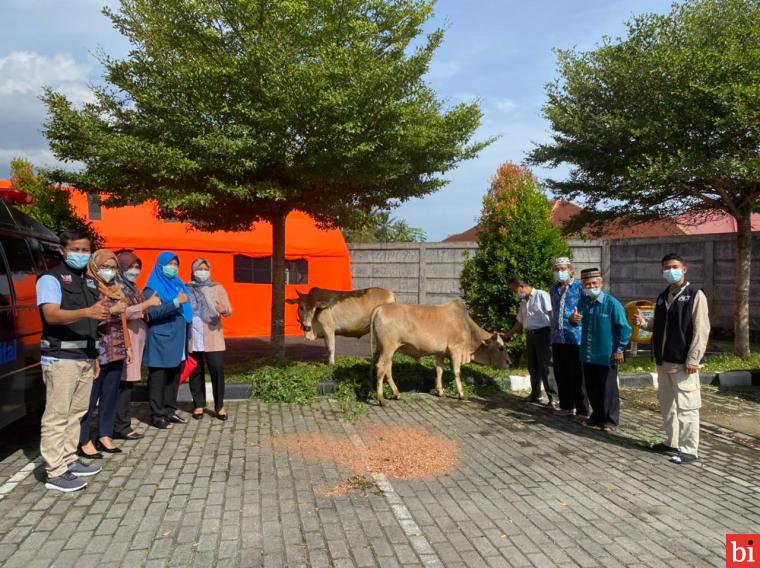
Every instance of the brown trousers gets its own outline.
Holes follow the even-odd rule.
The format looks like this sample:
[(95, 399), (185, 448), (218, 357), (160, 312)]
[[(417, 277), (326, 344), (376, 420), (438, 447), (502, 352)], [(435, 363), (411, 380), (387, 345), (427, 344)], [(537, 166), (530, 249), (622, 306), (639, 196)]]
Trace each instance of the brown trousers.
[(40, 452), (46, 464), (46, 470), (49, 478), (58, 477), (66, 472), (70, 463), (76, 459), (76, 452), (79, 441), (81, 419), (88, 410), (95, 369), (95, 360), (70, 360), (58, 359), (42, 366), (43, 378), (46, 388), (46, 403), (41, 426)]

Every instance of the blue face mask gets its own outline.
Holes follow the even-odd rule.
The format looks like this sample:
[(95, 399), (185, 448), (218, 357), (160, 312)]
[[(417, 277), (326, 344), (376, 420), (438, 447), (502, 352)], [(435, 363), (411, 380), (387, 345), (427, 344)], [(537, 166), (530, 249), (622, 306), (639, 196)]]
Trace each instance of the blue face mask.
[(562, 271), (555, 271), (554, 274), (555, 281), (559, 282), (561, 283), (566, 281), (569, 277), (569, 271), (564, 270)]
[(525, 299), (526, 295), (523, 291), (519, 291), (518, 293), (517, 291), (517, 297), (520, 301), (521, 300)]
[(601, 293), (601, 288), (584, 288), (584, 292), (587, 296), (591, 298), (595, 298), (599, 296)]
[(178, 266), (168, 265), (164, 266), (162, 270), (164, 275), (168, 278), (174, 278), (177, 276), (178, 270)]
[(85, 269), (87, 265), (91, 256), (89, 253), (67, 252), (65, 261), (68, 266), (74, 269), (79, 270)]
[(666, 281), (671, 284), (677, 283), (681, 281), (683, 277), (683, 269), (668, 269), (663, 271), (663, 276)]

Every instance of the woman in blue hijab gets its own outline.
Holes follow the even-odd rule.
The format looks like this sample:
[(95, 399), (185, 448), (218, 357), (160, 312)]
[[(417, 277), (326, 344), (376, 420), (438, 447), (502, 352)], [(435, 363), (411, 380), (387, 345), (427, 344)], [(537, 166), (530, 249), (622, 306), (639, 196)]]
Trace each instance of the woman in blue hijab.
[(187, 357), (193, 315), (189, 301), (189, 292), (185, 284), (178, 278), (179, 262), (177, 255), (171, 252), (162, 252), (159, 256), (147, 283), (144, 294), (146, 300), (156, 295), (161, 299), (161, 305), (148, 309), (149, 322), (145, 348), (143, 356), (143, 366), (149, 368), (148, 386), (153, 426), (160, 429), (173, 428), (174, 424), (185, 424), (187, 420), (177, 415), (177, 398), (181, 364)]

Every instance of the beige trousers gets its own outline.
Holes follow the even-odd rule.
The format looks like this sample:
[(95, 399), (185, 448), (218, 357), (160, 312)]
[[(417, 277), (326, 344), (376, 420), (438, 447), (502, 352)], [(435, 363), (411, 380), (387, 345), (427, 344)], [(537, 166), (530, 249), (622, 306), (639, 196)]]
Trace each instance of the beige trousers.
[(666, 438), (665, 443), (669, 446), (679, 448), (680, 452), (694, 455), (698, 455), (699, 434), (699, 410), (701, 403), (700, 382), (698, 373), (687, 374), (684, 365), (666, 363), (657, 367), (658, 377), (658, 393)]
[(58, 359), (42, 365), (43, 377), (46, 388), (46, 403), (41, 425), (40, 452), (46, 463), (46, 470), (49, 478), (58, 477), (67, 471), (69, 464), (75, 460), (80, 434), (80, 421), (88, 409), (96, 364), (93, 360), (68, 360)]

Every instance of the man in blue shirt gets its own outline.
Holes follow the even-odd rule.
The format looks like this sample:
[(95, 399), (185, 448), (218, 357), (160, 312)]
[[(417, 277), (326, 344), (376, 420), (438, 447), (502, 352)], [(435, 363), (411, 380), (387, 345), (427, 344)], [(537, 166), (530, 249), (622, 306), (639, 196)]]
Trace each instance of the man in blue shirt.
[(583, 371), (580, 355), (581, 327), (570, 323), (569, 319), (583, 296), (583, 290), (579, 281), (574, 278), (574, 273), (570, 258), (560, 257), (553, 262), (553, 271), (555, 283), (550, 289), (552, 309), (552, 350), (554, 374), (558, 388), (560, 413), (565, 414), (574, 414), (580, 418), (589, 418), (589, 405), (584, 384)]
[(110, 316), (110, 311), (98, 300), (98, 283), (87, 274), (91, 248), (88, 235), (78, 230), (67, 230), (60, 237), (63, 262), (51, 268), (38, 279), (36, 287), (38, 304), (42, 320), (41, 357), (42, 376), (46, 389), (46, 402), (41, 424), (40, 451), (46, 465), (47, 479), (45, 488), (66, 492), (79, 491), (88, 484), (83, 478), (98, 474), (101, 468), (77, 459), (77, 449), (80, 431), (80, 421), (88, 409), (92, 384), (96, 376), (97, 342), (97, 324)]
[(590, 426), (596, 426), (608, 433), (614, 432), (619, 422), (619, 392), (617, 380), (617, 364), (624, 362), (624, 351), (630, 338), (632, 330), (628, 323), (623, 306), (616, 298), (602, 292), (603, 280), (598, 267), (581, 271), (581, 281), (584, 291), (584, 296), (568, 321), (575, 325), (582, 324), (580, 349), (584, 375), (588, 395), (592, 408), (592, 414), (586, 423)]

